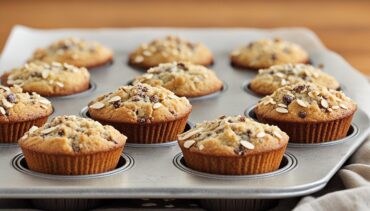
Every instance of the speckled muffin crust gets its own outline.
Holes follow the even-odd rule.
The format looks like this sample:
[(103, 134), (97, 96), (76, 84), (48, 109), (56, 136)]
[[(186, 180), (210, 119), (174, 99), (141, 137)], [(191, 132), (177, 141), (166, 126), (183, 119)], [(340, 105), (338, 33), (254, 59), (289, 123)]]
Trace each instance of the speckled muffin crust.
[(90, 119), (78, 117), (73, 116), (58, 116), (54, 118), (48, 123), (39, 128), (35, 126), (30, 129), (19, 141), (19, 143), (25, 156), (27, 163), (30, 169), (39, 172), (55, 174), (85, 174), (102, 172), (114, 168), (117, 164), (119, 156), (122, 151), (126, 141), (126, 137), (110, 126), (104, 126), (97, 122)]
[(17, 141), (26, 131), (34, 125), (40, 126), (46, 122), (48, 117), (52, 114), (53, 110), (52, 106), (50, 101), (46, 99), (35, 93), (30, 94), (28, 93), (23, 93), (21, 87), (10, 87), (0, 86), (0, 142), (6, 142), (13, 143)]
[(262, 98), (254, 110), (257, 117), (260, 121), (279, 126), (283, 130), (290, 136), (292, 142), (317, 142), (334, 140), (345, 137), (349, 128), (354, 114), (358, 106), (349, 98), (345, 96), (343, 92), (330, 89), (311, 83), (306, 83), (302, 82), (292, 85), (283, 87), (278, 89), (271, 95)]
[(255, 69), (267, 68), (273, 65), (291, 63), (309, 63), (309, 58), (308, 54), (303, 48), (296, 44), (276, 38), (277, 39), (272, 40), (268, 39), (263, 39), (251, 42), (246, 46), (244, 46), (232, 52), (230, 57), (231, 61), (234, 65), (242, 68)]
[(152, 86), (161, 86), (173, 92), (178, 96), (192, 97), (196, 97), (210, 94), (221, 90), (223, 86), (222, 81), (218, 79), (215, 73), (211, 70), (201, 65), (194, 65), (190, 63), (178, 62), (171, 63), (165, 63), (155, 67), (151, 68), (144, 74), (136, 78), (133, 83), (143, 83), (148, 84)]
[(158, 39), (154, 40), (147, 44), (147, 43), (142, 44), (140, 47), (130, 54), (129, 63), (134, 66), (144, 68), (148, 68), (156, 66), (162, 63), (174, 62), (175, 61), (190, 62), (194, 64), (198, 64), (206, 66), (212, 64), (213, 60), (213, 56), (209, 49), (200, 43), (194, 43), (180, 38), (176, 36), (168, 36), (162, 39)]
[(265, 69), (260, 69), (258, 75), (251, 81), (250, 85), (250, 89), (256, 93), (262, 95), (267, 95), (271, 94), (280, 87), (297, 83), (302, 82), (309, 82), (317, 84), (332, 89), (336, 89), (340, 88), (340, 85), (336, 79), (328, 74), (321, 71), (322, 70), (311, 65), (301, 64), (284, 64), (282, 65), (274, 65), (269, 68)]
[(13, 86), (14, 85), (22, 87), (25, 92), (35, 92), (43, 96), (60, 96), (69, 95), (81, 92), (87, 90), (89, 87), (90, 74), (88, 72), (86, 68), (79, 68), (65, 63), (63, 64), (57, 62), (53, 62), (50, 64), (42, 62), (30, 62), (19, 68), (14, 69), (9, 72), (5, 73), (2, 77), (2, 83), (9, 86)]
[(57, 62), (70, 64), (78, 67), (82, 67), (91, 68), (105, 64), (111, 62), (113, 57), (113, 53), (112, 50), (106, 47), (95, 41), (89, 41), (77, 38), (67, 38), (56, 41), (46, 48), (41, 48), (36, 50), (33, 54), (29, 61), (43, 61), (48, 63)]
[(110, 124), (123, 133), (128, 136), (128, 142), (134, 142), (147, 143), (155, 141), (158, 142), (171, 141), (175, 140), (176, 135), (184, 130), (188, 117), (192, 109), (191, 103), (184, 97), (179, 97), (167, 89), (160, 87), (153, 87), (149, 85), (138, 83), (132, 86), (123, 86), (111, 93), (101, 96), (89, 103), (88, 111), (92, 118), (106, 124)]
[(289, 137), (277, 127), (259, 123), (244, 116), (223, 116), (219, 118), (211, 121), (206, 121), (197, 125), (192, 129), (178, 136), (179, 144), (183, 152), (185, 159), (187, 165), (196, 170), (212, 173), (223, 174), (250, 174), (263, 173), (275, 170), (279, 167), (283, 154), (288, 143)]

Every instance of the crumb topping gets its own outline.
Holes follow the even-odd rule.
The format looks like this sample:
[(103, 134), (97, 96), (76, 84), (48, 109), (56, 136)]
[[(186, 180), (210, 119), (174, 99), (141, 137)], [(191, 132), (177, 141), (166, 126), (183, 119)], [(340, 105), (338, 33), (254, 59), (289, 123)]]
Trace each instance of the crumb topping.
[(71, 79), (63, 76), (70, 75), (76, 75), (80, 74), (85, 75), (89, 78), (89, 74), (86, 68), (79, 68), (65, 63), (63, 64), (57, 62), (53, 62), (50, 64), (42, 62), (29, 62), (31, 63), (26, 63), (23, 67), (15, 69), (11, 71), (7, 78), (7, 84), (17, 86), (23, 87), (25, 85), (35, 82), (43, 81), (47, 81), (49, 86), (55, 86), (60, 88), (64, 88), (66, 80), (70, 80)]
[(140, 76), (135, 79), (134, 83), (144, 83), (149, 84), (153, 86), (161, 86), (166, 88), (172, 91), (177, 95), (182, 96), (187, 96), (195, 92), (195, 94), (198, 92), (207, 92), (208, 90), (212, 90), (214, 85), (217, 89), (222, 89), (222, 83), (217, 77), (215, 73), (211, 70), (201, 65), (195, 65), (190, 63), (184, 62), (175, 62), (171, 63), (164, 63), (157, 66), (149, 69), (146, 73)]
[(178, 97), (173, 92), (161, 87), (153, 87), (146, 84), (137, 83), (131, 86), (123, 86), (114, 92), (98, 97), (97, 99), (89, 103), (89, 112), (91, 116), (104, 119), (107, 118), (112, 121), (124, 121), (142, 123), (149, 123), (164, 120), (168, 118), (171, 119), (177, 118), (189, 113), (191, 109), (191, 106), (188, 100), (184, 97)]
[(109, 125), (104, 126), (98, 122), (90, 119), (75, 116), (71, 115), (72, 116), (58, 116), (54, 118), (49, 122), (39, 128), (34, 125), (20, 140), (20, 144), (33, 144), (48, 146), (44, 144), (50, 144), (51, 149), (53, 146), (53, 142), (58, 142), (63, 144), (63, 148), (59, 150), (65, 150), (68, 152), (76, 153), (101, 150), (124, 145), (127, 138)]
[[(178, 135), (178, 139), (185, 149), (194, 149), (205, 153), (209, 150), (219, 149), (221, 151), (228, 151), (241, 156), (257, 150), (277, 148), (287, 142), (289, 138), (286, 134), (277, 127), (259, 123), (251, 119), (238, 115), (240, 116), (222, 116), (217, 119), (210, 121), (206, 121), (197, 125), (192, 129), (182, 134)], [(216, 153), (218, 152), (214, 151), (212, 152)]]

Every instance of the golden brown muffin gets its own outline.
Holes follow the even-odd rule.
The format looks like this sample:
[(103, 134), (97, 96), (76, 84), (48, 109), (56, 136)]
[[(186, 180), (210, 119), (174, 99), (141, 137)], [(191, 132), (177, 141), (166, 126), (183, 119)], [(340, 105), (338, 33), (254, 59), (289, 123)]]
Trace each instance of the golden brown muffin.
[(280, 87), (301, 82), (309, 82), (317, 84), (328, 88), (337, 90), (340, 86), (337, 80), (333, 77), (323, 72), (318, 68), (313, 67), (312, 65), (300, 64), (284, 64), (282, 65), (274, 65), (269, 68), (265, 69), (260, 69), (258, 75), (251, 81), (250, 85), (250, 89), (254, 92), (261, 95), (267, 95), (271, 94)]
[(23, 93), (21, 87), (10, 87), (0, 86), (0, 143), (16, 143), (21, 136), (30, 128), (34, 125), (39, 126), (43, 125), (47, 121), (48, 117), (52, 114), (53, 110), (52, 106), (49, 100), (46, 99), (35, 93), (30, 94), (28, 93)]
[(148, 84), (152, 86), (161, 86), (173, 92), (178, 96), (193, 97), (197, 97), (207, 95), (221, 90), (223, 86), (222, 81), (218, 79), (215, 73), (211, 70), (201, 65), (195, 65), (190, 63), (180, 62), (175, 62), (171, 63), (165, 63), (155, 67), (151, 68), (144, 74), (136, 78), (133, 83), (143, 83)]
[(73, 65), (78, 67), (82, 67), (91, 68), (103, 65), (112, 61), (113, 57), (113, 53), (111, 49), (105, 47), (99, 43), (94, 41), (87, 41), (82, 39), (74, 38), (68, 38), (56, 41), (46, 48), (41, 48), (36, 50), (33, 54), (29, 61), (41, 61), (49, 63), (56, 62), (65, 63)]
[(178, 97), (170, 91), (161, 87), (153, 87), (149, 85), (138, 83), (132, 86), (123, 86), (111, 93), (101, 96), (89, 103), (89, 107), (88, 112), (92, 118), (104, 124), (110, 124), (123, 133), (128, 137), (128, 142), (133, 143), (158, 143), (172, 141), (176, 139), (177, 134), (183, 132), (189, 115), (191, 111), (192, 107), (188, 100), (184, 97)]
[(259, 123), (243, 116), (223, 116), (219, 118), (211, 121), (206, 121), (197, 125), (192, 129), (178, 136), (179, 144), (183, 153), (185, 161), (187, 166), (195, 170), (209, 173), (233, 175), (258, 174), (270, 172), (279, 168), (285, 150), (288, 143), (289, 137), (277, 127)]
[(240, 48), (236, 50), (231, 53), (231, 62), (236, 66), (243, 68), (251, 69), (256, 70), (263, 68), (267, 68), (273, 65), (283, 64), (290, 63), (294, 64), (297, 63), (309, 63), (309, 58), (308, 53), (297, 44), (286, 41), (279, 39), (269, 40), (271, 39), (262, 39), (250, 43), (246, 46)]
[(315, 84), (302, 82), (297, 84), (283, 87), (278, 89), (271, 95), (264, 97), (257, 105), (254, 111), (259, 121), (271, 124), (276, 125), (288, 134), (291, 138), (291, 142), (306, 143), (316, 143), (332, 141), (345, 137), (351, 124), (352, 118), (357, 108), (356, 104), (342, 92), (326, 88)]
[(90, 75), (86, 68), (79, 68), (65, 63), (63, 64), (56, 62), (49, 64), (42, 62), (30, 62), (19, 68), (17, 68), (3, 74), (2, 79), (2, 83), (8, 86), (16, 85), (22, 87), (25, 92), (35, 92), (43, 96), (51, 97), (54, 96), (62, 96), (74, 94), (87, 90), (89, 86)]
[(186, 40), (181, 39), (176, 36), (168, 36), (163, 39), (158, 39), (154, 40), (148, 44), (144, 43), (140, 47), (130, 54), (129, 63), (134, 66), (142, 68), (148, 68), (156, 66), (162, 63), (166, 63), (178, 61), (186, 62), (190, 62), (194, 64), (204, 65), (206, 66), (212, 64), (213, 60), (213, 56), (209, 49), (200, 43), (193, 43)]
[(73, 116), (57, 116), (40, 128), (34, 126), (19, 140), (19, 144), (25, 157), (28, 167), (32, 170), (38, 172), (51, 174), (72, 175), (95, 174), (112, 170), (116, 167), (123, 149), (126, 141), (126, 137), (110, 126), (104, 126), (97, 122), (90, 119)]

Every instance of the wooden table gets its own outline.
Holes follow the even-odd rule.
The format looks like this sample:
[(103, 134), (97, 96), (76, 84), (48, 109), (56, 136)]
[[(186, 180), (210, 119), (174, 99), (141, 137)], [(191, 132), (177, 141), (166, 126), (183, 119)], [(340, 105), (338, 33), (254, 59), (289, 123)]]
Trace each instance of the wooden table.
[(248, 1), (231, 0), (227, 1), (205, 0), (184, 0), (180, 1), (158, 0), (142, 0), (138, 1), (128, 0), (75, 0), (35, 0), (31, 1), (23, 0), (0, 0), (0, 50), (4, 44), (13, 25), (18, 24), (41, 28), (78, 27), (130, 27), (153, 26), (190, 27), (261, 27), (265, 28), (278, 27), (291, 27), (300, 26), (307, 27), (315, 31), (328, 47), (344, 56), (350, 63), (364, 73), (370, 76), (370, 1), (354, 0), (350, 1), (342, 0), (329, 0), (325, 2), (318, 0), (308, 0), (294, 1), (290, 0)]

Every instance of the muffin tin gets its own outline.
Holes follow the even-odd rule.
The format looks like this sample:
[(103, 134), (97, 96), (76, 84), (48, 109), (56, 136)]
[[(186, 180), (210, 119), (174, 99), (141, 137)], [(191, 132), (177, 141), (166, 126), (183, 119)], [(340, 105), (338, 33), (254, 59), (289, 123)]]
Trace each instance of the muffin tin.
[(253, 40), (266, 37), (280, 37), (300, 44), (309, 52), (313, 65), (324, 64), (324, 70), (335, 76), (344, 85), (346, 94), (358, 102), (359, 108), (353, 119), (353, 131), (347, 138), (329, 145), (295, 145), (289, 144), (281, 168), (275, 172), (262, 175), (236, 176), (211, 175), (191, 170), (183, 163), (179, 147), (175, 144), (137, 146), (126, 145), (123, 157), (127, 163), (124, 169), (103, 175), (93, 175), (74, 177), (64, 176), (42, 175), (30, 172), (24, 164), (20, 149), (13, 145), (1, 145), (0, 150), (0, 198), (98, 198), (196, 198), (219, 199), (273, 199), (305, 195), (322, 189), (333, 175), (364, 140), (368, 134), (370, 123), (366, 109), (370, 108), (370, 100), (366, 94), (370, 92), (370, 87), (366, 80), (338, 55), (327, 50), (313, 33), (305, 29), (285, 29), (267, 30), (245, 29), (114, 29), (88, 30), (34, 30), (19, 26), (12, 31), (0, 61), (0, 66), (3, 71), (22, 64), (37, 47), (45, 46), (55, 40), (63, 37), (74, 36), (98, 41), (112, 48), (115, 52), (113, 64), (90, 70), (93, 89), (85, 93), (67, 97), (50, 97), (55, 109), (53, 116), (64, 114), (84, 114), (84, 109), (89, 101), (122, 85), (126, 84), (136, 76), (144, 72), (127, 65), (128, 54), (143, 42), (170, 34), (176, 34), (188, 39), (205, 43), (214, 52), (215, 62), (211, 68), (215, 70), (220, 79), (224, 81), (227, 87), (215, 96), (192, 100), (193, 109), (189, 122), (194, 123), (215, 118), (221, 115), (243, 114), (258, 102), (259, 97), (244, 89), (246, 83), (254, 77), (257, 72), (240, 70), (231, 66), (228, 55), (232, 50)]

